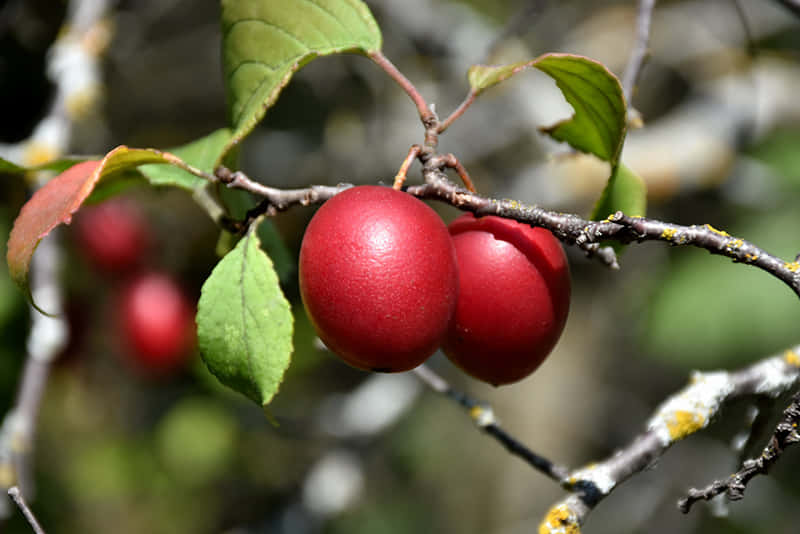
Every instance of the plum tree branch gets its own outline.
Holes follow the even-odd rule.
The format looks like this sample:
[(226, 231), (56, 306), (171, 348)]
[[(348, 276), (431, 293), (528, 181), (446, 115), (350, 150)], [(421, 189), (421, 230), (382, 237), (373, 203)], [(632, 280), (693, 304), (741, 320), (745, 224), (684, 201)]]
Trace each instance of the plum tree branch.
[[(434, 160), (428, 160), (423, 169), (425, 184), (407, 187), (406, 192), (420, 198), (441, 201), (465, 211), (470, 211), (480, 216), (493, 215), (509, 218), (535, 226), (546, 228), (564, 243), (576, 246), (611, 268), (620, 268), (613, 248), (600, 244), (611, 240), (623, 244), (648, 241), (663, 241), (675, 246), (692, 246), (759, 268), (781, 280), (800, 297), (800, 262), (784, 260), (768, 253), (754, 244), (707, 224), (687, 226), (640, 217), (631, 217), (618, 212), (604, 221), (591, 221), (574, 214), (562, 213), (508, 199), (497, 200), (471, 192), (451, 182), (440, 169), (428, 164)], [(351, 185), (345, 184), (334, 186), (312, 186), (302, 189), (282, 190), (265, 186), (250, 179), (243, 172), (233, 172), (223, 167), (216, 171), (216, 179), (230, 187), (246, 190), (264, 199), (251, 215), (256, 216), (262, 213), (274, 214), (296, 205), (306, 205), (323, 202)]]
[[(605, 460), (594, 462), (570, 472), (561, 484), (572, 493), (550, 508), (539, 529), (540, 534), (555, 534), (559, 532), (578, 532), (591, 510), (620, 484), (632, 476), (648, 468), (675, 443), (708, 426), (725, 406), (738, 399), (751, 396), (776, 397), (796, 387), (800, 381), (800, 344), (782, 354), (769, 357), (737, 371), (695, 372), (691, 377), (689, 385), (666, 399), (656, 410), (647, 423), (645, 431)], [(788, 435), (796, 437), (796, 429)]]

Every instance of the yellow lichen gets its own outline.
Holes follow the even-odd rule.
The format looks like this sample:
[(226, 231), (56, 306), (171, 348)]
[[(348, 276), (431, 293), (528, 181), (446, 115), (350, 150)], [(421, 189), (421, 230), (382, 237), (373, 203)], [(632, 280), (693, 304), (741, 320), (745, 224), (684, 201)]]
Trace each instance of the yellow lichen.
[(24, 164), (32, 167), (47, 163), (58, 157), (59, 153), (57, 148), (49, 144), (36, 141), (31, 141), (25, 148), (24, 157), (23, 155)]
[(726, 245), (727, 248), (730, 249), (740, 248), (744, 243), (742, 239), (736, 239), (729, 241)]
[(100, 89), (96, 86), (90, 86), (81, 91), (78, 91), (70, 95), (65, 102), (65, 106), (68, 116), (74, 120), (79, 120), (89, 116), (95, 104), (99, 100)]
[(795, 351), (791, 350), (786, 350), (784, 354), (784, 361), (788, 364), (796, 367), (800, 367), (800, 356)]
[(10, 464), (6, 462), (2, 462), (0, 465), (0, 483), (5, 487), (9, 487), (14, 486), (17, 482), (16, 472)]
[(794, 262), (785, 262), (783, 267), (792, 272), (796, 272), (800, 271), (800, 262), (796, 261)]
[(719, 235), (727, 237), (730, 237), (730, 234), (722, 230), (719, 230), (708, 224), (703, 225), (709, 230)]
[(114, 32), (113, 21), (109, 19), (102, 19), (95, 24), (81, 39), (81, 43), (85, 51), (95, 57), (99, 57), (108, 47), (111, 41)]
[(677, 410), (666, 422), (670, 437), (674, 441), (680, 440), (690, 435), (705, 426), (706, 420), (705, 416), (701, 414), (683, 410)]
[(662, 231), (661, 237), (664, 239), (670, 240), (674, 239), (672, 238), (678, 233), (677, 229), (671, 228), (667, 228)]
[(751, 254), (747, 253), (749, 254), (745, 254), (745, 261), (749, 262), (753, 262), (757, 260), (759, 256), (756, 254)]
[(566, 505), (562, 504), (554, 507), (549, 510), (539, 527), (538, 534), (580, 534), (580, 528), (574, 515)]

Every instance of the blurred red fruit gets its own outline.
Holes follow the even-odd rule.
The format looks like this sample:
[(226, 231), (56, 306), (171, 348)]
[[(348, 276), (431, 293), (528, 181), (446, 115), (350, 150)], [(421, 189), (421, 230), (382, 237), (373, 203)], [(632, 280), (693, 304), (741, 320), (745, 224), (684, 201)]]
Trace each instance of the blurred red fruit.
[(160, 373), (167, 372), (177, 369), (185, 363), (189, 355), (195, 339), (195, 326), (193, 309), (184, 293), (174, 280), (166, 275), (157, 273), (149, 273), (136, 278), (123, 292), (121, 303), (121, 320), (124, 339), (131, 356), (139, 366), (148, 371)]
[(115, 199), (82, 210), (76, 217), (76, 236), (81, 249), (89, 261), (98, 269), (105, 272), (116, 273), (134, 270), (141, 262), (146, 252), (149, 240), (149, 230), (145, 218), (133, 203)]

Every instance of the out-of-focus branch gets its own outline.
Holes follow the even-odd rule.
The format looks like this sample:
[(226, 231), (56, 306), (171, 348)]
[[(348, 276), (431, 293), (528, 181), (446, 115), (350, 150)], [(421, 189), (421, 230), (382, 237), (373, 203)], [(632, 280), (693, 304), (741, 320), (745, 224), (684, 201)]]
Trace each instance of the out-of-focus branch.
[(20, 509), (28, 523), (36, 534), (45, 534), (45, 532), (39, 523), (32, 511), (28, 506), (22, 494), (17, 486), (13, 486), (8, 490), (8, 494), (14, 501)]
[(750, 480), (759, 474), (767, 474), (770, 468), (779, 460), (785, 449), (794, 444), (800, 443), (800, 434), (797, 429), (800, 422), (800, 391), (793, 396), (788, 407), (784, 410), (782, 419), (777, 425), (769, 441), (758, 458), (749, 459), (744, 462), (741, 469), (724, 480), (717, 480), (702, 489), (691, 488), (686, 498), (679, 500), (678, 507), (682, 512), (688, 513), (694, 503), (700, 500), (709, 500), (724, 492), (730, 500), (739, 500), (743, 498), (746, 487)]
[(454, 390), (449, 383), (423, 364), (413, 370), (414, 374), (434, 391), (443, 395), (455, 401), (465, 409), (477, 427), (496, 439), (512, 454), (519, 457), (534, 468), (558, 483), (562, 482), (566, 477), (568, 473), (567, 469), (534, 452), (501, 427), (494, 415), (492, 408), (487, 403), (476, 400), (462, 392)]
[[(100, 95), (99, 59), (110, 38), (109, 26), (105, 18), (111, 0), (72, 0), (62, 32), (49, 50), (47, 64), (47, 73), (56, 86), (53, 104), (30, 138), (16, 145), (0, 146), (0, 153), (27, 166), (33, 166), (59, 157), (67, 152), (75, 123), (93, 112)], [(60, 282), (61, 251), (58, 239), (53, 237), (40, 243), (31, 267), (31, 288), (34, 300), (56, 317), (47, 317), (32, 309), (32, 325), (28, 337), (27, 356), (20, 381), (15, 404), (5, 416), (0, 427), (0, 486), (8, 489), (15, 486), (30, 499), (34, 493), (31, 462), (36, 423), (51, 364), (67, 343), (68, 329), (65, 320), (58, 316), (63, 310)], [(0, 517), (7, 517), (11, 511), (7, 499), (0, 499)], [(49, 177), (41, 173), (35, 176), (35, 185), (40, 187)]]
[(604, 461), (592, 463), (569, 473), (563, 485), (573, 493), (550, 508), (539, 530), (539, 534), (552, 534), (567, 532), (577, 533), (593, 508), (625, 480), (649, 467), (675, 443), (708, 426), (725, 406), (738, 399), (752, 395), (776, 397), (797, 386), (800, 381), (800, 345), (782, 354), (770, 357), (737, 371), (731, 372), (722, 371), (692, 374), (689, 385), (664, 401), (649, 420), (645, 431)]
[[(655, 0), (639, 0), (639, 4), (636, 25), (636, 36), (634, 46), (629, 57), (623, 76), (622, 85), (625, 97), (631, 111), (635, 113), (631, 105), (630, 105), (643, 67), (649, 55), (649, 45), (652, 15), (655, 4)], [(634, 120), (638, 118), (638, 115), (634, 115)]]

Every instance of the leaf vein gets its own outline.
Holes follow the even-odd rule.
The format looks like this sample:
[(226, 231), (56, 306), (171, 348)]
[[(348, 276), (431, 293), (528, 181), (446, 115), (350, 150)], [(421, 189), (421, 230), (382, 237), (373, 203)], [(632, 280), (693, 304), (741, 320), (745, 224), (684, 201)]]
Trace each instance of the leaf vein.
[(309, 48), (303, 40), (283, 27), (270, 21), (257, 18), (245, 18), (241, 19), (238, 19), (230, 24), (226, 29), (223, 36), (223, 40), (228, 38), (235, 27), (236, 26), (241, 23), (254, 22), (260, 23), (279, 32), (288, 37), (303, 47), (307, 50), (311, 50)]
[(250, 381), (254, 381), (256, 377), (253, 366), (253, 354), (250, 346), (246, 317), (247, 308), (245, 304), (246, 299), (244, 286), (245, 272), (248, 261), (249, 250), (252, 233), (248, 232), (245, 238), (244, 248), (239, 276), (240, 306), (241, 305), (242, 338), (244, 346)]

